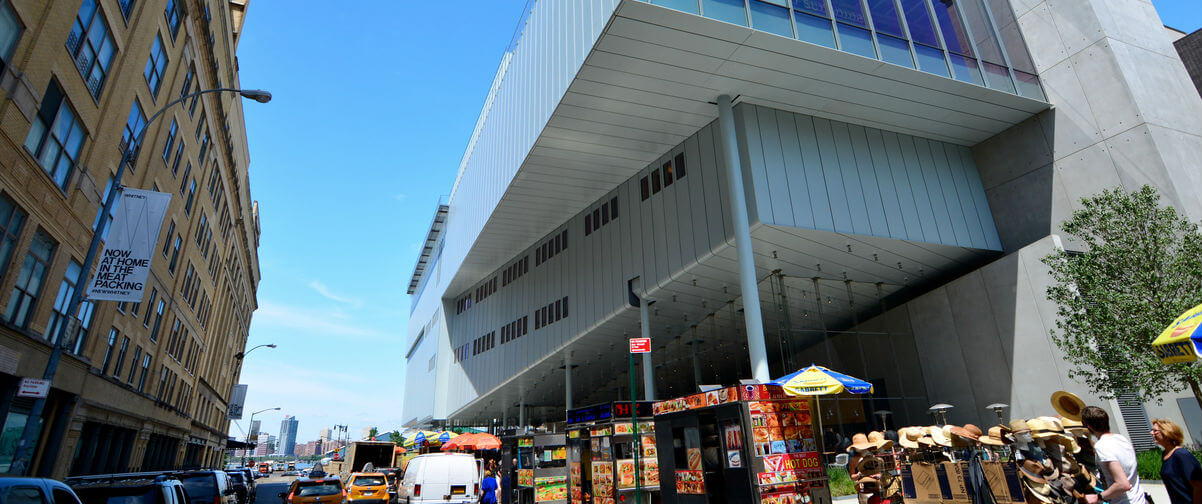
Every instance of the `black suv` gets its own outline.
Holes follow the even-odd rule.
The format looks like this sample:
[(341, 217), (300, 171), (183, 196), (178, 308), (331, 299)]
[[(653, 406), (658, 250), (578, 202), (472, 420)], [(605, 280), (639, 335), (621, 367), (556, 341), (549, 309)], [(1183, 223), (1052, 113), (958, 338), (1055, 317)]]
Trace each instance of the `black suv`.
[(74, 477), (68, 478), (64, 482), (71, 486), (83, 504), (189, 504), (182, 482), (173, 475), (156, 472), (154, 473), (129, 473)]
[(249, 478), (244, 471), (231, 471), (227, 473), (231, 482), (231, 486), (235, 492), (238, 504), (251, 504), (255, 499), (255, 491), (253, 479)]
[(231, 486), (229, 476), (224, 471), (214, 470), (200, 470), (196, 471), (187, 471), (171, 473), (182, 482), (188, 499), (187, 504), (238, 504), (236, 492)]

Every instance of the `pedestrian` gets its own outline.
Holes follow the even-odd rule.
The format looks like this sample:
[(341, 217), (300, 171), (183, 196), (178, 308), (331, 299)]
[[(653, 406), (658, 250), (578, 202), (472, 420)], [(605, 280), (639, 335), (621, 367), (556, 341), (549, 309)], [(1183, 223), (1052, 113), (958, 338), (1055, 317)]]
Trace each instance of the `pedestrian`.
[(1182, 447), (1184, 436), (1181, 427), (1169, 419), (1154, 419), (1153, 423), (1152, 435), (1155, 442), (1163, 448), (1164, 452), (1160, 474), (1172, 504), (1202, 504), (1202, 466), (1190, 451)]
[(1110, 432), (1109, 417), (1106, 411), (1096, 406), (1088, 406), (1081, 411), (1081, 420), (1091, 435), (1095, 437), (1094, 448), (1100, 474), (1105, 484), (1104, 490), (1097, 494), (1087, 494), (1085, 497), (1088, 504), (1096, 504), (1100, 501), (1105, 501), (1111, 504), (1148, 504), (1138, 476), (1136, 454), (1130, 441), (1121, 435)]
[(497, 481), (493, 476), (492, 472), (486, 470), (484, 479), (480, 487), (481, 494), (479, 502), (482, 504), (497, 504), (497, 490), (498, 488)]

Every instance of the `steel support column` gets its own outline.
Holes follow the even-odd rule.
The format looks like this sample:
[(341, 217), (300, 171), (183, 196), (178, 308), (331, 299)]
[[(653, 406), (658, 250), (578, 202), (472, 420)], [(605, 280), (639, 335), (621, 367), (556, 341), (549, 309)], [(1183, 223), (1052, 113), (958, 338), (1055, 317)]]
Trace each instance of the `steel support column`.
[[(650, 352), (642, 354), (642, 361), (644, 388), (644, 400), (655, 400), (654, 371)], [(641, 338), (651, 338), (650, 323), (650, 311), (648, 299), (640, 299)]]
[(717, 99), (719, 123), (731, 206), (739, 279), (744, 311), (744, 318), (752, 378), (761, 383), (771, 381), (765, 343), (762, 316), (750, 232), (749, 216), (743, 182), (741, 163), (739, 157), (734, 115), (730, 95), (720, 95)]

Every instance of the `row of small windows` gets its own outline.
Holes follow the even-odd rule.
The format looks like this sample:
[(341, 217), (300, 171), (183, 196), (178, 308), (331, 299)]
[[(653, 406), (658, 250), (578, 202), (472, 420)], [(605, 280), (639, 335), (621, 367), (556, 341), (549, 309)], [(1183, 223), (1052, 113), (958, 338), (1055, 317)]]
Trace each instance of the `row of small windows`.
[(472, 304), (472, 295), (467, 295), (460, 298), (456, 300), (456, 315), (460, 314), (470, 309)]
[(568, 297), (566, 296), (535, 311), (535, 328), (536, 330), (558, 321), (568, 316)]
[(568, 249), (568, 233), (566, 229), (560, 233), (549, 239), (536, 249), (536, 267), (547, 261), (564, 250)]
[(475, 302), (478, 302), (482, 301), (497, 291), (497, 278), (494, 277), (475, 289)]
[(618, 217), (618, 204), (617, 197), (613, 197), (608, 202), (604, 202), (590, 213), (586, 213), (584, 218), (585, 232), (585, 236), (590, 235), (592, 231), (598, 229), (602, 226), (607, 224), (612, 220), (616, 221)]
[(675, 180), (684, 178), (686, 174), (685, 163), (685, 158), (683, 152), (677, 154), (674, 158), (669, 160), (663, 164), (661, 168), (653, 170), (648, 176), (640, 179), (640, 186), (641, 200), (647, 200), (651, 195), (659, 193), (663, 189), (673, 184)]
[[(465, 344), (458, 346), (454, 351), (455, 362), (458, 363), (466, 360), (468, 356), (469, 344), (465, 342)], [(433, 370), (433, 366), (429, 369)]]
[(477, 338), (472, 343), (473, 350), (472, 351), (472, 356), (490, 350), (496, 346), (496, 331), (491, 331), (491, 332)]
[(524, 316), (507, 324), (501, 328), (501, 343), (503, 344), (528, 334), (528, 316)]
[(515, 262), (502, 271), (502, 286), (505, 286), (526, 274), (529, 269), (529, 256), (526, 256)]

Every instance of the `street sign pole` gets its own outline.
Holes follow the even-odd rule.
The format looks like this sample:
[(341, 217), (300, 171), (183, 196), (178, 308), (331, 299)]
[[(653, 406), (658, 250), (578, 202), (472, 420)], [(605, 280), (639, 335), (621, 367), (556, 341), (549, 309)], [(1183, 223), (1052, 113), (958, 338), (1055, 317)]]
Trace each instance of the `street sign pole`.
[(632, 428), (635, 439), (634, 461), (635, 495), (635, 500), (636, 504), (641, 504), (641, 492), (640, 453), (642, 448), (637, 419), (637, 412), (634, 367), (634, 353), (632, 350), (628, 355), (630, 383), (631, 412)]

